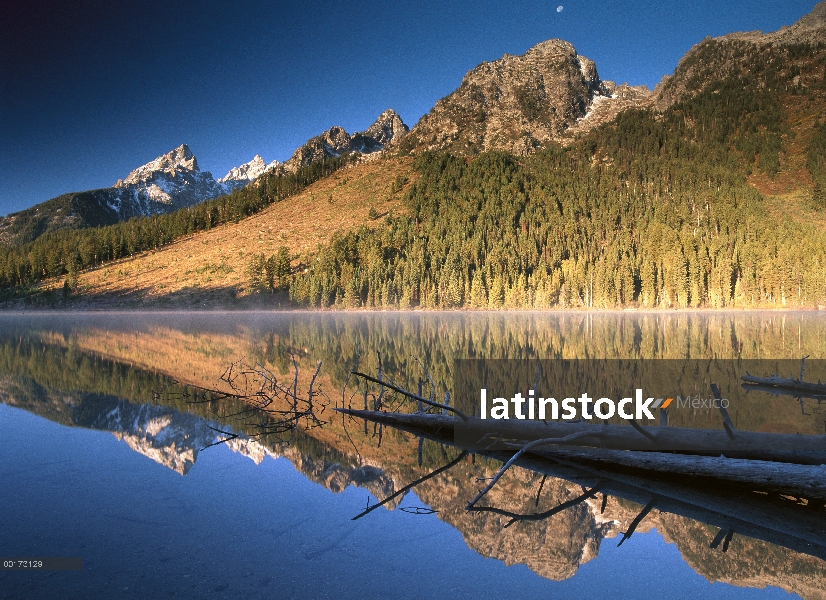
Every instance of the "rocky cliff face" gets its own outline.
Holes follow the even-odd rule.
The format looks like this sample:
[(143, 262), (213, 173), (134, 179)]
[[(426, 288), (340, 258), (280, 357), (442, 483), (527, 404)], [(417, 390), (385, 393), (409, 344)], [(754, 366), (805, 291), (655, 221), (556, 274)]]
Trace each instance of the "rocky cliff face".
[(595, 98), (610, 97), (610, 89), (600, 80), (594, 62), (578, 55), (573, 46), (561, 40), (549, 40), (531, 48), (522, 56), (505, 55), (499, 60), (483, 63), (467, 73), (458, 89), (438, 102), (432, 110), (419, 121), (403, 144), (406, 149), (444, 150), (462, 154), (471, 154), (494, 149), (524, 155), (531, 152), (544, 142), (561, 139), (567, 130), (588, 114)]
[(610, 81), (601, 82), (607, 93), (605, 95), (595, 96), (587, 112), (565, 131), (565, 138), (573, 138), (611, 121), (622, 111), (635, 108), (646, 108), (652, 106), (653, 94), (646, 86), (630, 86), (626, 83), (618, 85)]
[(349, 152), (358, 152), (362, 154), (372, 154), (380, 151), (388, 144), (405, 136), (409, 130), (400, 117), (393, 109), (387, 109), (378, 118), (367, 130), (349, 135), (343, 128), (336, 126), (309, 140), (295, 151), (289, 160), (278, 168), (284, 172), (294, 172), (303, 167)]

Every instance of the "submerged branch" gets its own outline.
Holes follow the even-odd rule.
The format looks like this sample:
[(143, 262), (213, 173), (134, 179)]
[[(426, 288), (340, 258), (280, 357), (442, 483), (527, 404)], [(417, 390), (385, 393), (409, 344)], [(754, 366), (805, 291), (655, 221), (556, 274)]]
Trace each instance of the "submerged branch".
[(469, 510), (494, 486), (511, 465), (527, 452), (537, 447), (547, 445), (568, 443), (580, 438), (598, 435), (598, 433), (584, 432), (579, 432), (562, 438), (550, 438), (538, 440), (523, 445), (519, 451), (508, 461), (503, 466), (486, 487), (467, 505), (466, 509)]
[[(259, 363), (250, 366), (242, 361), (236, 361), (227, 366), (219, 380), (225, 383), (229, 390), (210, 389), (195, 385), (186, 385), (186, 390), (180, 395), (192, 404), (208, 404), (227, 400), (240, 402), (247, 407), (219, 414), (209, 408), (215, 416), (222, 419), (232, 419), (241, 418), (257, 431), (249, 437), (259, 438), (275, 435), (284, 443), (280, 436), (292, 432), (300, 426), (309, 429), (324, 426), (319, 416), (330, 402), (319, 402), (319, 398), (326, 396), (317, 383), (322, 363), (318, 361), (305, 397), (299, 395), (298, 385), (299, 369), (294, 353), (292, 359), (292, 371), (290, 379), (283, 384), (273, 372)], [(225, 436), (205, 447), (222, 444), (240, 437), (237, 433), (220, 430), (207, 423), (207, 427)], [(264, 418), (259, 423), (249, 424), (249, 418), (256, 414)]]

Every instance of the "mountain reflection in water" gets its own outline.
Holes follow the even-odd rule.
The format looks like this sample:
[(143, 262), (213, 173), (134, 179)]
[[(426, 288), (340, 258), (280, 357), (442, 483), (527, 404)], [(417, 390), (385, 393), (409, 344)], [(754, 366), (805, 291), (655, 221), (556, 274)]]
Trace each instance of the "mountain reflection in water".
[[(455, 315), (433, 314), (403, 315), (187, 315), (149, 315), (4, 318), (0, 332), (0, 396), (3, 402), (65, 425), (112, 432), (132, 449), (183, 475), (190, 475), (202, 449), (224, 438), (223, 430), (240, 434), (222, 445), (259, 463), (267, 456), (285, 458), (308, 479), (334, 492), (364, 488), (372, 505), (458, 457), (460, 450), (431, 441), (423, 442), (420, 466), (415, 436), (386, 428), (380, 447), (371, 428), (347, 427), (327, 412), (325, 428), (295, 432), (287, 444), (256, 436), (256, 424), (267, 415), (243, 415), (230, 403), (190, 404), (180, 392), (187, 384), (213, 388), (229, 362), (242, 358), (257, 361), (278, 373), (290, 374), (292, 353), (297, 356), (303, 379), (317, 360), (324, 360), (321, 383), (333, 398), (338, 393), (357, 355), (369, 365), (380, 351), (387, 371), (400, 379), (416, 370), (416, 357), (426, 363), (438, 385), (450, 385), (453, 357), (502, 357), (774, 357), (826, 356), (826, 318), (815, 313), (661, 314), (624, 315)], [(604, 551), (604, 541), (627, 531), (643, 506), (616, 496), (595, 494), (546, 519), (507, 525), (510, 519), (502, 514), (467, 512), (464, 507), (482, 486), (476, 479), (493, 475), (501, 463), (480, 456), (474, 461), (469, 456), (384, 505), (388, 509), (430, 507), (442, 521), (458, 530), (471, 550), (509, 565), (521, 564), (547, 580), (567, 581)], [(737, 534), (732, 537), (726, 551), (708, 546), (719, 535), (716, 526), (654, 509), (637, 525), (635, 536), (655, 530), (679, 550), (682, 560), (704, 578), (750, 588), (774, 586), (807, 598), (826, 598), (826, 563), (820, 559)], [(526, 468), (510, 470), (485, 499), (488, 504), (511, 513), (541, 513), (584, 495), (581, 485)], [(824, 414), (819, 403), (809, 401), (802, 412), (794, 398), (752, 404), (738, 418), (750, 428), (791, 433), (822, 434)], [(668, 580), (669, 565), (661, 565), (655, 577)], [(694, 420), (703, 427), (705, 415), (697, 414)]]

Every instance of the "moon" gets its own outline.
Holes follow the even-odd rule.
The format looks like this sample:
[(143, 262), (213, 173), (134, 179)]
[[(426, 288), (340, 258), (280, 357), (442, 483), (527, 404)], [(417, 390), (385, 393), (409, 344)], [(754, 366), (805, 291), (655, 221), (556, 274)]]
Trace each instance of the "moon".
[(559, 5), (556, 10), (559, 14), (560, 13), (562, 12), (564, 7), (560, 5), (560, 7)]

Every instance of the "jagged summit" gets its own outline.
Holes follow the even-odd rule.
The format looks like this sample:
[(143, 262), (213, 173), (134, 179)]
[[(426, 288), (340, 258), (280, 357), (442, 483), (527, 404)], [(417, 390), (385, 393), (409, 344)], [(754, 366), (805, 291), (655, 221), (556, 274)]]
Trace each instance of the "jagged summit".
[(480, 64), (465, 75), (459, 88), (438, 102), (432, 110), (419, 121), (404, 144), (409, 149), (447, 150), (455, 153), (472, 154), (491, 149), (499, 149), (523, 156), (545, 142), (560, 139), (566, 130), (586, 115), (595, 97), (610, 95), (603, 84), (593, 61), (579, 55), (570, 43), (556, 38), (539, 43), (520, 56), (505, 54), (501, 59)]
[(214, 180), (211, 173), (200, 171), (196, 158), (187, 145), (183, 144), (173, 150), (134, 170), (124, 180), (118, 180), (113, 187), (132, 192), (136, 200), (142, 200), (145, 205), (139, 210), (139, 214), (153, 214), (192, 205), (207, 199), (221, 195), (227, 191), (224, 187)]
[(368, 129), (361, 133), (363, 135), (372, 139), (382, 146), (384, 146), (394, 140), (403, 136), (409, 131), (409, 127), (404, 123), (399, 115), (392, 109), (386, 109)]
[(261, 156), (256, 154), (252, 160), (235, 168), (230, 169), (226, 176), (217, 180), (221, 184), (229, 191), (243, 187), (269, 170), (274, 169), (280, 165), (279, 161), (274, 161), (267, 165)]
[(124, 179), (117, 182), (113, 187), (122, 187), (127, 184), (136, 184), (151, 178), (153, 173), (160, 172), (164, 172), (169, 173), (174, 176), (177, 170), (200, 171), (196, 158), (189, 148), (187, 144), (182, 144), (173, 150), (134, 170)]
[(217, 181), (222, 183), (228, 181), (243, 179), (249, 180), (255, 178), (266, 170), (266, 164), (260, 155), (256, 154), (251, 161), (231, 169), (224, 178), (219, 178)]
[(309, 140), (295, 151), (291, 158), (282, 165), (284, 171), (291, 172), (319, 161), (338, 156), (346, 152), (358, 152), (362, 154), (371, 154), (381, 151), (385, 146), (406, 135), (409, 130), (400, 117), (393, 109), (387, 109), (378, 118), (367, 130), (350, 135), (341, 126), (336, 126)]

